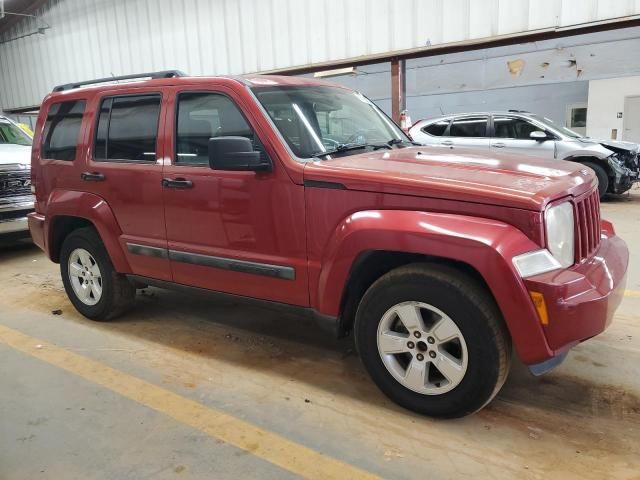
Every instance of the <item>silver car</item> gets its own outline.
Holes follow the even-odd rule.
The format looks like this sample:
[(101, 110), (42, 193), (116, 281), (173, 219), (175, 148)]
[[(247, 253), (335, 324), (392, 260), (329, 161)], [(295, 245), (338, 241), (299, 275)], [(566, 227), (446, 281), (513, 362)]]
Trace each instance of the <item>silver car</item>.
[(458, 114), (427, 120), (418, 121), (411, 127), (409, 132), (413, 140), (422, 144), (442, 145), (455, 149), (466, 149), (470, 148), (487, 153), (499, 152), (579, 162), (593, 169), (598, 177), (600, 197), (607, 193), (625, 193), (639, 177), (639, 145), (623, 142), (600, 142), (580, 135), (567, 128), (555, 124), (549, 119), (525, 112), (509, 111)]

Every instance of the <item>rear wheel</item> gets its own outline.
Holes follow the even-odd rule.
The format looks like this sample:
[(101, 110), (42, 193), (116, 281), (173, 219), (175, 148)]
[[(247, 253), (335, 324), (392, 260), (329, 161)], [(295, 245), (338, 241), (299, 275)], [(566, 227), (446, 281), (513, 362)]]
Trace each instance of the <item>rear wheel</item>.
[(590, 162), (585, 162), (584, 165), (592, 169), (595, 173), (597, 177), (598, 181), (598, 191), (601, 200), (607, 192), (609, 184), (609, 180), (608, 175), (604, 168), (594, 163)]
[(478, 411), (495, 396), (506, 379), (509, 369), (511, 350), (510, 338), (493, 299), (472, 277), (451, 267), (440, 265), (414, 264), (393, 270), (376, 281), (365, 294), (357, 311), (355, 329), (357, 347), (366, 369), (380, 389), (395, 402), (406, 408), (427, 415), (439, 417), (459, 417)]
[(96, 230), (91, 227), (86, 227), (74, 231), (65, 238), (61, 248), (60, 265), (62, 279), (67, 294), (74, 307), (83, 315), (94, 320), (109, 320), (120, 314), (133, 305), (135, 301), (135, 288), (124, 275), (118, 273), (114, 270), (107, 252)]

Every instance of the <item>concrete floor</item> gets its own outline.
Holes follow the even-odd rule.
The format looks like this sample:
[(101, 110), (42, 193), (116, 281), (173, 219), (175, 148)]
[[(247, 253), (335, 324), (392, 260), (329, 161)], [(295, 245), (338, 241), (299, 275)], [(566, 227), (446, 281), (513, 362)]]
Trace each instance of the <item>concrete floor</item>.
[(75, 313), (62, 288), (57, 267), (32, 245), (6, 247), (0, 251), (0, 479), (269, 478), (355, 478), (373, 475), (386, 478), (560, 478), (565, 479), (640, 478), (640, 252), (640, 189), (629, 195), (603, 203), (603, 217), (614, 221), (617, 231), (631, 245), (632, 261), (626, 296), (609, 331), (575, 348), (561, 367), (545, 377), (533, 378), (516, 362), (504, 389), (490, 406), (474, 416), (454, 421), (437, 421), (407, 412), (388, 401), (368, 379), (348, 339), (337, 341), (296, 317), (153, 289), (139, 295), (137, 308), (113, 323), (94, 323)]

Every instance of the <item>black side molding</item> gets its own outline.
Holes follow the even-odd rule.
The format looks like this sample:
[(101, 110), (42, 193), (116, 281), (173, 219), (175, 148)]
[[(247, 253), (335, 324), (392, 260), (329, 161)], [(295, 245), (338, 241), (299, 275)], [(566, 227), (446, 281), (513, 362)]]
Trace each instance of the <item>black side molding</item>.
[(287, 280), (295, 280), (295, 268), (289, 266), (268, 264), (243, 260), (212, 256), (182, 251), (173, 250), (131, 243), (127, 243), (127, 250), (133, 254), (165, 259), (169, 259), (173, 261), (239, 272), (276, 278)]
[(127, 243), (127, 249), (130, 253), (158, 258), (162, 258), (164, 259), (168, 258), (168, 250), (161, 248), (142, 245), (131, 243)]
[(304, 180), (304, 186), (310, 188), (321, 188), (330, 189), (345, 190), (347, 189), (345, 185), (337, 182), (333, 182), (313, 180)]
[(169, 258), (174, 261), (217, 268), (227, 270), (290, 280), (295, 280), (295, 270), (293, 267), (259, 263), (234, 259), (211, 256), (180, 251), (173, 250), (169, 250)]

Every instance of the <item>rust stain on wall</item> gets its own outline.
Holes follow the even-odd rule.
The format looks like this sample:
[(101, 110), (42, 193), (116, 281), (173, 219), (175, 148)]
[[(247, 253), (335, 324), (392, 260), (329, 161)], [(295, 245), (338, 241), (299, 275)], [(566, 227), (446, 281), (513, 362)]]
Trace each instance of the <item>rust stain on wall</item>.
[(508, 69), (509, 73), (513, 76), (520, 76), (524, 68), (525, 63), (524, 60), (520, 59), (515, 59), (517, 60), (508, 61), (507, 64)]

